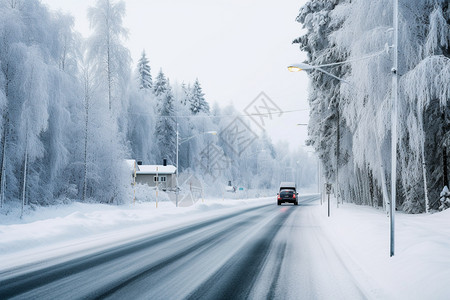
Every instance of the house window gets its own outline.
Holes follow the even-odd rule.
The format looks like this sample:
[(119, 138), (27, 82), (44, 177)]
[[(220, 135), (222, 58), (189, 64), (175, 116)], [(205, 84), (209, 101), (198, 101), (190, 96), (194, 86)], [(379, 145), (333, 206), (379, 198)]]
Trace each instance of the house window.
[(166, 176), (154, 176), (154, 182), (166, 182)]

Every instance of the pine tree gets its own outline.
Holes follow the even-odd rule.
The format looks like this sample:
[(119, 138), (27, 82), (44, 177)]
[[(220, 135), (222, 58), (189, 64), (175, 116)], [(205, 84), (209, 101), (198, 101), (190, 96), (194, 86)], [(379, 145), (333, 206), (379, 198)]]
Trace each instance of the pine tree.
[(174, 97), (169, 83), (167, 81), (167, 85), (161, 86), (164, 87), (165, 92), (161, 94), (158, 100), (158, 118), (156, 126), (155, 134), (159, 149), (160, 156), (159, 158), (160, 162), (163, 158), (167, 158), (169, 163), (175, 164), (176, 138), (176, 126), (174, 117), (175, 113), (174, 108)]
[(149, 63), (149, 61), (146, 57), (145, 50), (143, 50), (141, 57), (138, 62), (137, 68), (139, 84), (139, 89), (144, 90), (151, 90), (153, 85), (152, 81), (151, 70)]
[(153, 86), (153, 91), (156, 97), (158, 97), (165, 93), (167, 90), (167, 86), (168, 86), (166, 77), (165, 76), (161, 68), (156, 78), (155, 82)]
[(190, 107), (191, 111), (193, 114), (197, 114), (200, 112), (209, 113), (210, 108), (204, 97), (204, 92), (203, 94), (202, 89), (198, 80), (197, 78), (192, 88), (190, 100)]
[(181, 87), (182, 89), (182, 96), (180, 100), (181, 104), (186, 106), (186, 105), (190, 104), (191, 90), (190, 85), (186, 86), (187, 85), (183, 82)]

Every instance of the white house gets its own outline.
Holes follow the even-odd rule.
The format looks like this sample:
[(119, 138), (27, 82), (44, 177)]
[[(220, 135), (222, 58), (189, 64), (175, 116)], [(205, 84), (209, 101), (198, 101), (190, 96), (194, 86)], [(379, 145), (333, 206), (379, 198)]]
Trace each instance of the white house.
[(152, 187), (156, 187), (158, 184), (158, 189), (165, 190), (174, 190), (176, 187), (176, 180), (175, 175), (176, 171), (176, 167), (172, 165), (167, 165), (165, 159), (163, 165), (143, 165), (139, 162), (135, 164), (136, 168), (136, 183), (146, 184)]

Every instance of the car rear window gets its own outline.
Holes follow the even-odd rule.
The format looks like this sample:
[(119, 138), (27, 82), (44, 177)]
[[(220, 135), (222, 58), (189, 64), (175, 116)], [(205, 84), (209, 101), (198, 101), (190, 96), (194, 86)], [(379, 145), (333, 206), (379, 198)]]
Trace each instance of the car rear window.
[(294, 192), (293, 190), (283, 190), (280, 192), (280, 196), (292, 196)]

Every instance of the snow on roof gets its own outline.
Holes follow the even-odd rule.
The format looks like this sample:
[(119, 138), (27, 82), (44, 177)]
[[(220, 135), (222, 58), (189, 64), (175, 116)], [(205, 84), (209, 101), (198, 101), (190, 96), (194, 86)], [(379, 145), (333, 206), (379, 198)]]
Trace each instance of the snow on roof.
[(296, 186), (295, 182), (281, 182), (280, 187), (281, 188), (295, 188)]
[(125, 162), (128, 168), (128, 170), (130, 170), (133, 175), (135, 171), (139, 171), (139, 167), (136, 160), (130, 159), (125, 159)]
[(157, 174), (155, 173), (162, 174), (174, 174), (176, 170), (176, 167), (172, 165), (162, 166), (164, 165), (141, 165), (140, 164), (139, 169), (136, 173), (137, 174)]
[(126, 159), (125, 162), (126, 162), (128, 167), (132, 169), (134, 169), (135, 165), (136, 165), (137, 168), (137, 164), (136, 160), (130, 159)]

